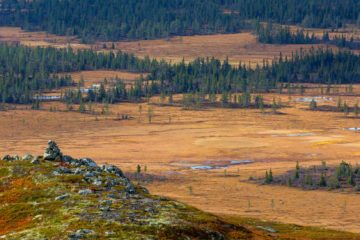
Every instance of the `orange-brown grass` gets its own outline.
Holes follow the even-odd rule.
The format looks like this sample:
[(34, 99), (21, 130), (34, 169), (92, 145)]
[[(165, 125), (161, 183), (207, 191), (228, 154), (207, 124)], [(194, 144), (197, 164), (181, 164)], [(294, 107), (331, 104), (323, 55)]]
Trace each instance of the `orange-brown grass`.
[(91, 46), (83, 44), (80, 44), (78, 40), (74, 37), (70, 37), (60, 36), (43, 32), (30, 32), (24, 31), (20, 28), (12, 27), (0, 27), (0, 41), (3, 42), (17, 43), (28, 46), (35, 47), (39, 46), (42, 47), (48, 47), (50, 46), (60, 48), (73, 47), (71, 48), (77, 49), (90, 48)]
[(223, 60), (228, 57), (230, 63), (237, 65), (240, 62), (253, 67), (257, 64), (262, 65), (263, 61), (271, 62), (275, 58), (279, 58), (280, 52), (285, 56), (291, 56), (292, 53), (302, 49), (306, 50), (312, 47), (319, 47), (319, 45), (279, 45), (261, 44), (257, 42), (256, 36), (248, 32), (233, 34), (224, 34), (201, 36), (175, 37), (165, 40), (150, 40), (127, 42), (120, 42), (116, 43), (116, 48), (124, 51), (133, 53), (141, 57), (148, 56), (159, 59), (165, 59), (172, 62), (179, 62), (183, 59), (187, 62), (199, 57), (214, 57)]
[(22, 177), (24, 178), (19, 178), (11, 181), (8, 185), (2, 188), (4, 189), (0, 189), (0, 193), (1, 191), (2, 193), (0, 196), (0, 204), (11, 203), (15, 203), (22, 197), (24, 193), (24, 189), (26, 189), (26, 191), (33, 189), (35, 187), (31, 180), (31, 178), (27, 177)]
[[(121, 42), (115, 43), (116, 49), (132, 53), (140, 57), (150, 56), (159, 60), (164, 59), (170, 62), (179, 62), (183, 59), (187, 62), (195, 59), (199, 57), (214, 57), (222, 60), (229, 59), (230, 63), (236, 65), (241, 62), (254, 68), (257, 64), (262, 65), (264, 60), (270, 62), (279, 57), (280, 52), (285, 56), (290, 56), (294, 52), (320, 46), (321, 45), (279, 45), (261, 44), (257, 42), (256, 36), (249, 32), (235, 34), (225, 34), (198, 36), (176, 37), (168, 39)], [(109, 48), (103, 50), (103, 45), (111, 46), (111, 43), (80, 44), (76, 38), (73, 38), (54, 35), (43, 32), (24, 32), (20, 28), (0, 27), (0, 41), (7, 42), (14, 42), (29, 46), (51, 46), (59, 48), (64, 48), (70, 46), (76, 49), (90, 48), (101, 51), (109, 51)]]
[(108, 80), (116, 79), (117, 78), (124, 81), (126, 83), (133, 83), (134, 81), (142, 76), (145, 78), (146, 74), (133, 73), (124, 71), (119, 71), (101, 70), (97, 70), (95, 71), (83, 71), (70, 73), (70, 74), (72, 78), (75, 82), (79, 83), (81, 79), (83, 79), (85, 84), (85, 87), (89, 87), (94, 84), (97, 84), (103, 82), (105, 78)]
[[(164, 176), (167, 180), (159, 182), (154, 182), (148, 185), (152, 193), (167, 196), (187, 203), (203, 210), (220, 215), (229, 214), (304, 225), (311, 225), (360, 233), (360, 216), (351, 213), (360, 211), (359, 195), (324, 191), (306, 191), (280, 186), (264, 186), (246, 182), (251, 177), (263, 177), (266, 170), (272, 168), (274, 174), (280, 174), (294, 168), (297, 160), (303, 166), (317, 165), (323, 161), (335, 165), (343, 160), (356, 164), (360, 159), (360, 151), (356, 150), (360, 145), (360, 135), (356, 132), (347, 131), (346, 128), (359, 127), (357, 118), (346, 118), (343, 113), (308, 111), (308, 103), (295, 102), (300, 95), (292, 96), (290, 100), (287, 94), (266, 94), (265, 98), (270, 104), (274, 97), (288, 107), (281, 109), (282, 115), (264, 114), (257, 110), (229, 109), (206, 109), (198, 111), (186, 110), (179, 107), (163, 107), (156, 105), (125, 103), (110, 106), (110, 114), (98, 116), (69, 112), (30, 111), (23, 108), (26, 106), (18, 106), (18, 110), (3, 112), (0, 116), (1, 129), (0, 154), (33, 152), (39, 154), (43, 153), (43, 144), (49, 139), (55, 139), (66, 154), (70, 154), (75, 157), (88, 156), (101, 163), (109, 162), (118, 165), (126, 172), (135, 172), (137, 164), (147, 167), (147, 173)], [(227, 160), (241, 160), (243, 159), (255, 160), (255, 164), (228, 167), (226, 177), (223, 169), (206, 171), (192, 170), (189, 166), (206, 165), (208, 161), (223, 162)], [(116, 120), (119, 114), (127, 114), (135, 118), (132, 120), (122, 121)], [(149, 125), (147, 114), (149, 107), (153, 108), (154, 114), (153, 121)], [(58, 103), (49, 103), (42, 106), (46, 110), (51, 106), (66, 109)], [(352, 103), (356, 103), (356, 96), (343, 96), (342, 99)], [(333, 101), (318, 104), (336, 105), (336, 96)], [(94, 108), (99, 112), (102, 106), (97, 104)], [(309, 135), (295, 136), (300, 133), (312, 133)], [(152, 102), (158, 102), (159, 98), (153, 98)], [(311, 96), (320, 94), (314, 91)]]
[(3, 214), (0, 217), (0, 227), (1, 225), (0, 231), (0, 235), (5, 235), (14, 231), (18, 231), (24, 229), (28, 227), (32, 220), (32, 217), (26, 217), (22, 219), (16, 221), (12, 218)]

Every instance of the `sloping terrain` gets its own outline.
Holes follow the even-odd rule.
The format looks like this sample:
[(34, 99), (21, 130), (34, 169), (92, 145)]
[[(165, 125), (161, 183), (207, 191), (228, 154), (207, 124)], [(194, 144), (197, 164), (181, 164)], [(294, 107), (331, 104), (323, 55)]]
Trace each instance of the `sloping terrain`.
[(74, 159), (68, 156), (63, 156), (56, 143), (49, 141), (49, 145), (45, 152), (44, 156), (36, 156), (26, 155), (22, 157), (5, 155), (0, 163), (0, 239), (102, 239), (106, 238), (117, 239), (251, 239), (251, 233), (244, 228), (222, 222), (218, 218), (182, 204), (165, 198), (150, 195), (146, 189), (139, 186), (134, 186), (132, 182), (126, 178), (121, 170), (111, 165), (98, 166), (92, 159)]

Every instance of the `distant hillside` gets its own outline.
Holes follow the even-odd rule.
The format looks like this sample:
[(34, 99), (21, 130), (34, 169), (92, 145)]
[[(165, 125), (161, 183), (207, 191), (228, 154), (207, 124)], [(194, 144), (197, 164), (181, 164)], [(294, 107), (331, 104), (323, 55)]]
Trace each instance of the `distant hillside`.
[(244, 20), (254, 19), (265, 21), (272, 21), (283, 24), (300, 24), (307, 27), (338, 28), (347, 23), (359, 23), (360, 2), (356, 0), (304, 0), (300, 1), (296, 0), (209, 0), (205, 1), (199, 0), (136, 0), (132, 1), (114, 0), (103, 1), (99, 0), (39, 0), (35, 1), (15, 0), (2, 0), (0, 6), (0, 25), (7, 25), (20, 26), (28, 30), (44, 30), (52, 33), (64, 35), (77, 35), (84, 41), (104, 40), (111, 41), (119, 40), (165, 38), (170, 36), (221, 33), (232, 33), (251, 26)]
[(150, 195), (145, 188), (133, 184), (123, 173), (120, 169), (112, 165), (99, 166), (93, 161), (87, 158), (75, 159), (62, 154), (55, 142), (50, 140), (43, 156), (36, 156), (26, 155), (22, 157), (5, 155), (0, 163), (0, 239), (7, 239), (252, 239), (252, 233), (244, 228), (223, 222), (215, 217), (180, 203), (156, 196)]

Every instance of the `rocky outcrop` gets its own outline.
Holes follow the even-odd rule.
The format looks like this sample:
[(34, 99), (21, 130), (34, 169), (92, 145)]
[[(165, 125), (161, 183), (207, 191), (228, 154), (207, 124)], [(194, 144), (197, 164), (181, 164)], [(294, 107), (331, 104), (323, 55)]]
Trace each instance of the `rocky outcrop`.
[(50, 161), (58, 161), (62, 160), (62, 154), (59, 147), (57, 145), (55, 141), (49, 140), (48, 142), (48, 146), (45, 150), (44, 155), (44, 159)]
[(23, 160), (27, 161), (31, 161), (35, 158), (30, 154), (27, 154), (23, 156), (22, 159)]
[[(5, 229), (14, 229), (0, 232), (0, 239), (239, 239), (238, 235), (246, 232), (231, 225), (222, 222), (213, 216), (194, 209), (183, 204), (160, 197), (150, 195), (147, 189), (141, 186), (133, 184), (118, 167), (111, 165), (98, 166), (91, 158), (83, 158), (77, 159), (63, 154), (57, 144), (50, 140), (44, 156), (35, 156), (27, 155), (22, 158), (15, 156), (6, 155), (0, 163), (0, 202), (11, 198), (11, 204), (5, 204), (1, 206), (1, 211), (5, 213), (3, 224), (12, 224), (9, 219), (19, 219), (19, 223), (15, 229), (5, 225)], [(7, 190), (2, 195), (1, 189)]]

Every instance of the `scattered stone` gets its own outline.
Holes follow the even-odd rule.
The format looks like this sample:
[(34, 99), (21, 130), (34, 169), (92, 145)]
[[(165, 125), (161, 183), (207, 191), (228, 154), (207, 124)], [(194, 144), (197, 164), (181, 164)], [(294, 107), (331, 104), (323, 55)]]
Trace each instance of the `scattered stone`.
[(55, 201), (63, 200), (69, 198), (70, 196), (70, 194), (65, 194), (61, 195), (55, 198)]
[(41, 221), (43, 217), (43, 215), (39, 214), (41, 215), (37, 215), (33, 217), (33, 220), (40, 220)]
[(115, 233), (112, 231), (107, 231), (104, 233), (106, 237), (110, 237), (114, 235)]
[(154, 202), (154, 200), (149, 198), (143, 198), (145, 199), (141, 199), (140, 202), (140, 203), (145, 204), (153, 204)]
[(110, 206), (101, 206), (100, 209), (102, 212), (107, 212), (111, 211), (111, 210)]
[(26, 161), (30, 161), (34, 159), (34, 158), (31, 154), (27, 154), (23, 156), (22, 159), (22, 160)]
[(72, 171), (69, 169), (65, 167), (60, 167), (54, 171), (53, 174), (56, 175), (68, 174), (72, 174)]
[(62, 159), (62, 161), (69, 163), (73, 162), (74, 160), (71, 156), (65, 155), (64, 155)]
[(91, 159), (87, 158), (83, 158), (79, 160), (79, 161), (81, 165), (81, 166), (96, 167), (97, 167), (97, 164)]
[(83, 170), (79, 168), (76, 168), (72, 170), (73, 174), (79, 175), (84, 173), (84, 171)]
[(108, 194), (107, 197), (110, 198), (115, 199), (119, 199), (120, 197), (118, 195), (114, 194)]
[(102, 168), (104, 172), (112, 173), (118, 176), (119, 177), (125, 177), (122, 171), (117, 167), (113, 165), (103, 165)]
[(96, 175), (96, 173), (94, 172), (86, 172), (84, 175), (85, 177), (90, 178), (97, 176)]
[(136, 192), (134, 187), (129, 181), (128, 184), (126, 186), (126, 191), (130, 194), (135, 194)]
[(61, 161), (62, 159), (62, 154), (59, 147), (57, 145), (55, 141), (49, 140), (48, 142), (48, 146), (45, 150), (44, 155), (44, 159), (50, 161)]
[(85, 190), (80, 190), (78, 193), (81, 195), (88, 195), (93, 193), (94, 192), (90, 189), (83, 189)]
[(70, 239), (82, 239), (89, 235), (93, 235), (96, 233), (92, 230), (88, 229), (79, 229), (81, 230), (77, 230), (75, 233), (71, 233), (69, 236)]
[(146, 194), (150, 194), (151, 193), (147, 190), (149, 189), (147, 189), (143, 187), (142, 189), (141, 187), (142, 193)]
[(40, 156), (36, 156), (31, 162), (33, 164), (40, 164)]
[(5, 155), (2, 159), (4, 161), (14, 161), (15, 160), (14, 157), (13, 157), (9, 155)]
[(102, 185), (102, 181), (98, 179), (95, 179), (92, 183), (93, 185), (100, 186)]
[(112, 200), (104, 200), (100, 201), (101, 204), (106, 205), (110, 205), (111, 206), (113, 202)]
[(266, 226), (257, 226), (257, 228), (271, 233), (278, 233), (276, 232), (278, 231), (273, 228)]

